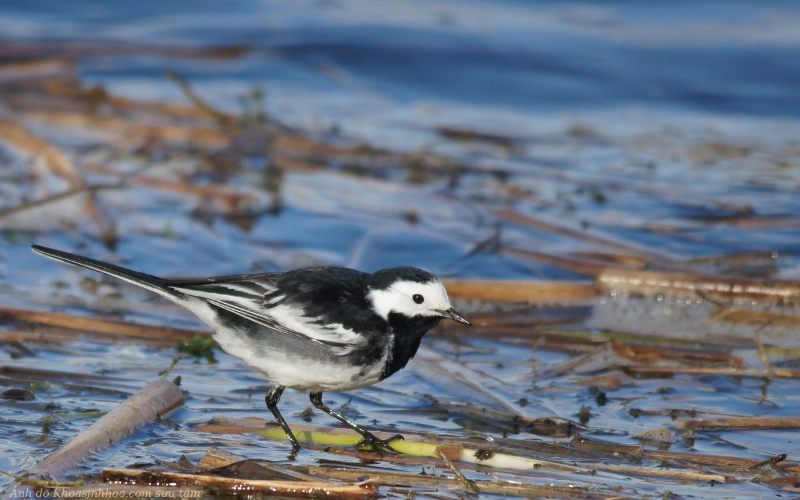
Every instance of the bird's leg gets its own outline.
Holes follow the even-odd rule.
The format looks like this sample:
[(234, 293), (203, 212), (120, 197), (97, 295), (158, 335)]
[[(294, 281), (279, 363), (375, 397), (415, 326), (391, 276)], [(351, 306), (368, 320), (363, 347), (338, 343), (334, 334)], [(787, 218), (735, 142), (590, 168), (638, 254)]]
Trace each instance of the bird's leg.
[(282, 428), (292, 445), (293, 452), (296, 452), (300, 450), (300, 445), (286, 422), (278, 410), (277, 405), (285, 388), (284, 386), (275, 385), (270, 389), (265, 398), (266, 405)]
[(340, 421), (363, 436), (362, 440), (356, 444), (356, 448), (361, 449), (367, 448), (371, 451), (386, 451), (390, 453), (395, 453), (397, 452), (388, 445), (395, 440), (404, 440), (403, 436), (398, 434), (385, 440), (381, 440), (342, 415), (333, 410), (323, 403), (322, 398), (322, 393), (310, 393), (310, 400), (315, 407)]

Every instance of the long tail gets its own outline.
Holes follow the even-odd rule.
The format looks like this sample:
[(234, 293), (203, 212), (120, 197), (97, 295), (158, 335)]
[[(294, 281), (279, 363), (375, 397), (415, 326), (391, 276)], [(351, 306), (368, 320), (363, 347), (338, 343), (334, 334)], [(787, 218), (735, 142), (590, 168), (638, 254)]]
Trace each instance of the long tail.
[(32, 249), (36, 253), (55, 260), (90, 269), (125, 281), (142, 287), (173, 300), (181, 301), (185, 301), (185, 296), (179, 292), (168, 288), (166, 280), (150, 275), (127, 269), (122, 267), (69, 253), (33, 244)]

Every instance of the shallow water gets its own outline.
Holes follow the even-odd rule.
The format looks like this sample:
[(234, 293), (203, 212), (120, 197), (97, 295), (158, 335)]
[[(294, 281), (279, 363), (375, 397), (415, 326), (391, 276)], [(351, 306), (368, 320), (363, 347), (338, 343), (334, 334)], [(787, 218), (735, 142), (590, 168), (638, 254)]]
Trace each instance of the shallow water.
[[(782, 2), (728, 2), (628, 5), (623, 3), (431, 2), (399, 5), (360, 1), (284, 2), (140, 2), (112, 8), (105, 2), (3, 2), (0, 15), (4, 40), (57, 41), (49, 50), (57, 55), (72, 40), (80, 80), (132, 98), (185, 102), (184, 96), (163, 70), (174, 69), (210, 104), (234, 113), (254, 86), (265, 89), (267, 114), (316, 137), (408, 152), (438, 153), (464, 168), (454, 172), (417, 172), (389, 163), (328, 163), (326, 171), (284, 171), (278, 200), (266, 190), (268, 157), (257, 146), (242, 169), (224, 177), (225, 185), (252, 193), (246, 217), (235, 219), (189, 195), (142, 186), (99, 190), (96, 197), (115, 222), (118, 240), (113, 250), (104, 246), (82, 203), (72, 199), (3, 219), (0, 246), (0, 300), (6, 305), (44, 308), (183, 327), (200, 327), (199, 321), (133, 287), (46, 260), (29, 251), (32, 243), (68, 250), (159, 275), (214, 275), (281, 270), (313, 265), (341, 265), (369, 271), (396, 265), (415, 265), (449, 278), (588, 279), (582, 272), (479, 245), (498, 236), (505, 247), (558, 255), (609, 250), (588, 240), (528, 227), (497, 216), (505, 208), (627, 243), (675, 260), (754, 252), (740, 267), (729, 261), (686, 262), (695, 269), (768, 278), (799, 278), (800, 99), (796, 91), (800, 72), (799, 6)], [(799, 412), (794, 381), (677, 374), (668, 378), (640, 378), (607, 393), (608, 401), (600, 407), (585, 375), (570, 372), (540, 379), (535, 374), (570, 358), (563, 350), (536, 347), (532, 339), (471, 339), (451, 329), (426, 338), (425, 351), (406, 369), (380, 385), (346, 394), (327, 394), (325, 400), (354, 412), (359, 422), (432, 432), (472, 430), (492, 439), (502, 435), (471, 420), (433, 413), (426, 395), (489, 407), (500, 402), (531, 418), (548, 415), (575, 420), (582, 405), (591, 408), (590, 435), (618, 443), (639, 444), (632, 434), (673, 424), (669, 414), (632, 417), (629, 410), (698, 410), (707, 415), (790, 416)], [(0, 353), (4, 366), (46, 366), (67, 372), (103, 374), (127, 379), (112, 392), (51, 383), (40, 387), (32, 404), (0, 404), (0, 470), (19, 473), (93, 421), (89, 418), (59, 419), (42, 441), (42, 418), (51, 414), (109, 410), (168, 365), (175, 350), (83, 340), (56, 346), (26, 341), (35, 357), (17, 357), (10, 343)], [(214, 445), (254, 458), (285, 460), (286, 445), (251, 436), (201, 434), (194, 429), (215, 415), (267, 417), (263, 402), (264, 380), (218, 350), (215, 364), (185, 359), (175, 369), (188, 393), (186, 406), (97, 457), (104, 466), (198, 458)], [(709, 310), (684, 304), (606, 298), (590, 305), (592, 315), (568, 327), (597, 332), (606, 329), (686, 338), (711, 334), (750, 338), (753, 326), (710, 323)], [(794, 429), (701, 434), (692, 444), (676, 440), (673, 450), (755, 458), (793, 452), (800, 436)], [(64, 190), (64, 182), (16, 149), (0, 144), (0, 209)], [(200, 184), (220, 180), (195, 158), (131, 154), (109, 160), (118, 172), (144, 169), (165, 179), (188, 178)], [(761, 485), (705, 485), (625, 480), (607, 475), (601, 482), (633, 488), (637, 493), (730, 496), (773, 493)], [(108, 139), (99, 131), (71, 130), (29, 122), (30, 127), (82, 163), (101, 157)], [(244, 53), (231, 58), (184, 57), (163, 47), (213, 47), (242, 45)], [(481, 393), (433, 373), (436, 356), (444, 356), (482, 388)], [(796, 326), (766, 327), (763, 337), (772, 345), (794, 349)], [(309, 406), (306, 396), (287, 391), (280, 407), (291, 423)], [(730, 347), (751, 369), (760, 363), (751, 345)], [(494, 134), (462, 137), (437, 126)], [(320, 454), (300, 454), (299, 463), (316, 463)], [(87, 171), (90, 183), (114, 177)], [(329, 417), (313, 416), (313, 425), (331, 425)], [(27, 380), (5, 380), (1, 385), (24, 386)], [(416, 474), (418, 466), (393, 466)]]

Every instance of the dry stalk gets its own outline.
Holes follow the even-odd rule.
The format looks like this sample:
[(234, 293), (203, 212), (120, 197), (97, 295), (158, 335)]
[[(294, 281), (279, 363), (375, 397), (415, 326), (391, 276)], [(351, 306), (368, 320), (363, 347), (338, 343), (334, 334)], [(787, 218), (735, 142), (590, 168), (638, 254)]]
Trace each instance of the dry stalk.
[(72, 439), (65, 445), (43, 459), (31, 470), (29, 474), (47, 477), (60, 478), (67, 472), (86, 459), (93, 453), (104, 448), (129, 435), (144, 424), (169, 412), (183, 404), (183, 394), (179, 387), (170, 382), (158, 381), (149, 384), (102, 417)]
[(476, 482), (466, 478), (463, 474), (447, 456), (443, 451), (441, 447), (437, 448), (437, 453), (447, 467), (454, 475), (461, 484), (468, 490), (476, 492), (480, 492), (480, 489), (476, 483)]
[[(464, 481), (437, 476), (410, 474), (367, 468), (323, 466), (290, 466), (294, 473), (352, 482), (367, 480), (374, 484), (422, 489), (435, 487), (459, 490), (465, 486)], [(586, 487), (574, 486), (536, 485), (501, 480), (493, 481), (468, 481), (475, 484), (480, 491), (487, 494), (527, 497), (592, 498), (626, 498), (617, 492), (605, 493), (594, 488), (590, 492)], [(212, 469), (229, 465), (246, 459), (246, 457), (215, 448), (206, 451), (206, 456), (197, 464), (205, 469)], [(383, 460), (394, 461), (396, 457), (383, 456)], [(452, 463), (447, 456), (449, 452), (439, 455)]]
[(195, 143), (202, 146), (216, 147), (227, 146), (231, 138), (230, 134), (207, 127), (171, 125), (153, 125), (133, 123), (122, 118), (64, 111), (27, 111), (25, 115), (33, 119), (60, 126), (102, 130), (120, 133), (129, 137), (156, 138), (168, 141)]
[(40, 137), (32, 133), (22, 125), (11, 119), (0, 117), (0, 136), (21, 149), (34, 156), (40, 155), (49, 169), (67, 181), (73, 189), (80, 187), (83, 183), (83, 177), (70, 159), (58, 148)]
[(513, 281), (481, 280), (460, 280), (450, 279), (443, 281), (450, 297), (491, 301), (524, 302), (552, 302), (577, 299), (583, 299), (596, 296), (598, 292), (590, 282), (549, 281)]
[(157, 339), (161, 340), (168, 339), (173, 343), (178, 339), (190, 340), (196, 335), (209, 335), (208, 331), (131, 324), (131, 323), (97, 319), (63, 313), (52, 312), (9, 307), (0, 305), (0, 319), (38, 324), (51, 326), (79, 331), (89, 331), (111, 335)]
[(509, 209), (495, 210), (495, 216), (503, 220), (538, 230), (569, 237), (585, 242), (590, 243), (617, 250), (623, 254), (640, 257), (651, 263), (673, 263), (672, 258), (641, 247), (637, 245), (594, 234), (588, 231), (534, 218), (528, 215), (524, 215)]
[(237, 121), (233, 116), (226, 114), (214, 109), (201, 99), (184, 78), (174, 71), (168, 70), (165, 75), (175, 82), (184, 94), (200, 112), (207, 116), (212, 118), (222, 125), (227, 130), (235, 133), (239, 127)]
[[(366, 478), (371, 482), (383, 485), (421, 489), (438, 487), (456, 491), (464, 488), (463, 483), (457, 479), (452, 479), (439, 476), (429, 476), (365, 469), (310, 466), (306, 468), (308, 474), (346, 481), (354, 481)], [(474, 482), (481, 492), (485, 494), (531, 498), (564, 498), (593, 499), (632, 498), (618, 492), (604, 492), (596, 488), (589, 488), (577, 485), (571, 482), (571, 486), (545, 485), (537, 485), (508, 481), (490, 481), (480, 480)]]
[[(114, 408), (68, 442), (46, 457), (28, 472), (28, 476), (34, 479), (48, 478), (61, 479), (69, 472), (86, 460), (94, 453), (107, 447), (123, 438), (132, 434), (144, 424), (169, 412), (183, 404), (183, 394), (179, 387), (167, 381), (157, 381), (149, 384)], [(21, 483), (13, 483), (1, 495), (12, 497), (16, 496), (16, 488), (20, 487)]]
[(767, 326), (796, 326), (800, 325), (800, 316), (791, 314), (785, 314), (777, 312), (760, 310), (755, 310), (733, 307), (727, 308), (718, 308), (713, 314), (711, 319), (715, 321), (722, 321), (730, 323), (762, 325), (762, 329)]
[(369, 482), (363, 482), (355, 484), (345, 484), (322, 482), (255, 480), (222, 477), (203, 474), (190, 474), (170, 472), (163, 472), (129, 469), (116, 469), (110, 468), (103, 470), (102, 477), (104, 481), (117, 483), (141, 485), (152, 485), (173, 484), (177, 486), (201, 486), (211, 490), (217, 494), (265, 494), (291, 496), (300, 496), (316, 498), (323, 497), (333, 497), (353, 499), (362, 499), (373, 498), (377, 497), (377, 486)]
[(691, 429), (696, 430), (735, 430), (758, 429), (791, 429), (800, 428), (800, 417), (732, 417), (730, 418), (700, 419), (685, 419), (676, 421), (674, 425), (679, 430)]
[(583, 258), (552, 255), (533, 251), (503, 246), (500, 250), (502, 253), (528, 259), (547, 264), (590, 276), (597, 276), (609, 267), (625, 267), (627, 266), (613, 265), (603, 261), (599, 261)]
[[(697, 273), (677, 272), (662, 272), (626, 269), (607, 269), (597, 276), (595, 284), (603, 292), (613, 292), (646, 296), (671, 295), (688, 296), (694, 298), (706, 297), (725, 301), (739, 299), (744, 299), (775, 302), (800, 302), (800, 286), (796, 282), (722, 277)], [(715, 319), (728, 321), (738, 309), (717, 316)], [(758, 323), (765, 323), (762, 318)]]
[(743, 369), (728, 367), (691, 367), (683, 366), (665, 367), (643, 366), (632, 366), (624, 368), (632, 373), (653, 374), (674, 374), (679, 373), (701, 375), (712, 374), (745, 377), (767, 378), (771, 377), (786, 378), (800, 378), (800, 370), (784, 369), (774, 369), (770, 372), (765, 370)]

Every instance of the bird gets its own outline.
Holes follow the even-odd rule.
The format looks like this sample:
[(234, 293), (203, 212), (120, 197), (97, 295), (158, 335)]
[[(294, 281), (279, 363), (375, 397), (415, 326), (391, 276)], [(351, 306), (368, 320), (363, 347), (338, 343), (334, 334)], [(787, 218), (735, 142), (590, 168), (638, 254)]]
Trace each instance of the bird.
[(322, 402), (322, 392), (354, 390), (376, 384), (404, 368), (415, 355), (425, 334), (444, 318), (471, 326), (470, 322), (451, 306), (445, 287), (434, 275), (414, 267), (395, 267), (368, 273), (343, 267), (310, 267), (283, 272), (233, 275), (195, 279), (166, 279), (51, 248), (33, 245), (32, 251), (54, 260), (90, 269), (145, 288), (189, 310), (214, 330), (213, 338), (224, 351), (239, 358), (273, 384), (265, 397), (265, 404), (285, 433), (295, 454), (301, 447), (277, 406), (286, 388), (308, 393), (313, 406), (338, 420), (363, 436), (355, 447), (363, 450), (393, 452), (390, 443), (404, 438), (398, 434), (383, 441)]

